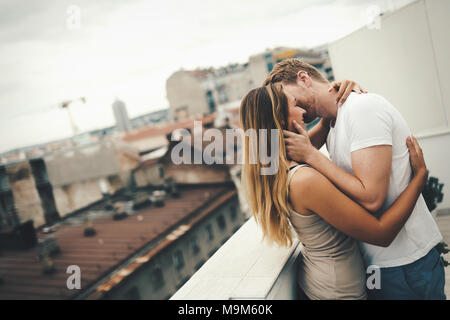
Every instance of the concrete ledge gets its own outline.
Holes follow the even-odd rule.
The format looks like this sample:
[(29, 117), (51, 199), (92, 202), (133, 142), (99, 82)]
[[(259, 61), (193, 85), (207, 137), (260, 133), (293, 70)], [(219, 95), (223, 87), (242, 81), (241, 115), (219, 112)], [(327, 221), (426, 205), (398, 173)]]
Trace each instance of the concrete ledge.
[(443, 209), (438, 209), (436, 210), (436, 214), (437, 216), (448, 215), (450, 214), (450, 208), (441, 208)]
[(217, 300), (240, 299), (296, 299), (296, 292), (295, 271), (302, 246), (297, 239), (292, 247), (286, 248), (275, 246), (270, 246), (262, 242), (262, 233), (252, 217), (190, 278), (171, 298), (171, 300), (207, 300), (212, 299)]

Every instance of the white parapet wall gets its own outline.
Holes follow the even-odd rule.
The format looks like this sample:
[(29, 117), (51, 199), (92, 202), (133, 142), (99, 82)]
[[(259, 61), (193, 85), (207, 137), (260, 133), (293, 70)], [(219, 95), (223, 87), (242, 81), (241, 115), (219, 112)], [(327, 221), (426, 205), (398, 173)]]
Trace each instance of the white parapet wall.
[(450, 171), (448, 163), (450, 158), (450, 42), (447, 34), (450, 29), (450, 0), (418, 0), (392, 13), (384, 14), (377, 24), (364, 27), (349, 35), (330, 44), (329, 51), (332, 65), (336, 79), (353, 79), (370, 91), (386, 97), (404, 116), (412, 131), (419, 139), (431, 175), (439, 178), (440, 182), (444, 183), (444, 198), (437, 211), (450, 212)]
[(301, 256), (302, 245), (297, 241), (289, 248), (268, 245), (262, 242), (262, 233), (252, 217), (183, 285), (171, 298), (171, 300), (218, 300), (241, 299), (286, 300), (295, 299), (297, 294), (296, 275), (297, 265)]

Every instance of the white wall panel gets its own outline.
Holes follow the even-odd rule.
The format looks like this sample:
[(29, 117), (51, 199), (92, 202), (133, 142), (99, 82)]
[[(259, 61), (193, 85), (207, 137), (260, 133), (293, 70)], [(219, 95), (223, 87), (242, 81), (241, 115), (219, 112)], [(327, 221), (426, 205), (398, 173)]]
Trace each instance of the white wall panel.
[[(387, 16), (382, 17), (380, 29), (370, 29), (365, 27), (331, 44), (329, 50), (334, 73), (337, 79), (349, 78), (358, 81), (368, 90), (385, 96), (403, 115), (415, 134), (437, 128), (441, 128), (447, 126), (442, 103), (438, 76), (426, 10), (425, 1), (418, 1), (403, 8)], [(435, 33), (441, 37), (441, 32)]]

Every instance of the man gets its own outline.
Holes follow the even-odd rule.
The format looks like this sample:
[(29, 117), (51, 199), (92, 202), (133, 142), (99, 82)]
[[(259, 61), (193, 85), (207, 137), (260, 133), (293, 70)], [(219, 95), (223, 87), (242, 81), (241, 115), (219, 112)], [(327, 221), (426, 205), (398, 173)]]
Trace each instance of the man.
[[(411, 132), (400, 113), (383, 97), (370, 93), (362, 95), (351, 93), (343, 104), (338, 106), (336, 90), (329, 91), (329, 84), (314, 67), (297, 59), (289, 59), (278, 63), (263, 84), (281, 83), (284, 91), (295, 98), (297, 106), (306, 110), (305, 122), (309, 122), (318, 117), (322, 118), (318, 125), (307, 133), (296, 123), (294, 125), (301, 134), (286, 132), (286, 148), (288, 157), (299, 162), (306, 162), (327, 177), (343, 192), (378, 217), (393, 203), (407, 185), (411, 178), (408, 150), (405, 141)], [(387, 248), (361, 243), (361, 249), (366, 266), (373, 265), (380, 267), (381, 275), (381, 288), (369, 290), (369, 297), (376, 299), (445, 299), (444, 288), (445, 278), (443, 266), (440, 256), (435, 247), (442, 239), (439, 229), (427, 208), (424, 199), (420, 196), (410, 217), (392, 244)], [(318, 150), (325, 142), (332, 162)]]

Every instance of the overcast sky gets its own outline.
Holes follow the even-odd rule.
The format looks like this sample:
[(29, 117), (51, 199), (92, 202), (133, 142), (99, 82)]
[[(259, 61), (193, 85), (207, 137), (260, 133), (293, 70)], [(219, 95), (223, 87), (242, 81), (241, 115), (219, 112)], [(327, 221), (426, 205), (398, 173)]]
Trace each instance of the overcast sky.
[[(385, 10), (398, 8), (412, 0), (278, 0), (165, 0), (161, 1), (115, 0), (32, 0), (0, 0), (0, 152), (15, 148), (70, 136), (71, 129), (66, 111), (57, 107), (61, 101), (82, 96), (87, 98), (87, 104), (74, 103), (72, 108), (76, 124), (82, 131), (113, 125), (114, 120), (110, 105), (116, 96), (125, 101), (130, 116), (135, 116), (168, 106), (165, 91), (165, 80), (177, 69), (226, 65), (230, 63), (247, 61), (249, 56), (277, 46), (312, 47), (335, 40), (367, 24), (367, 8), (374, 4)], [(79, 28), (72, 18), (71, 4), (82, 10)]]

